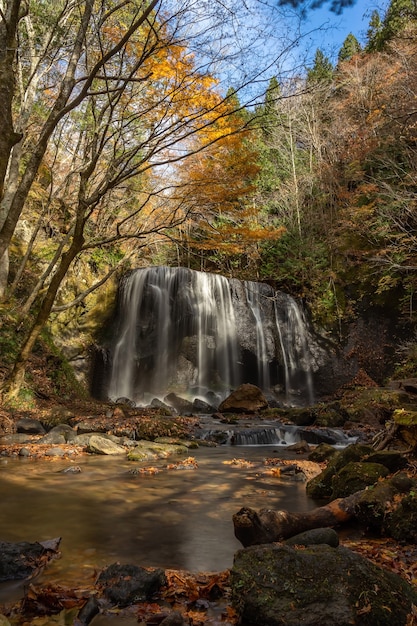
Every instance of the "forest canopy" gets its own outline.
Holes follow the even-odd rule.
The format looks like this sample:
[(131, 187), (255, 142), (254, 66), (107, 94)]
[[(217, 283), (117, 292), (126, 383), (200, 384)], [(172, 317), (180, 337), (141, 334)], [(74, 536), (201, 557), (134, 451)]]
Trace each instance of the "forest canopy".
[(4, 113), (0, 121), (0, 289), (4, 312), (14, 311), (13, 323), (25, 331), (19, 334), (13, 366), (3, 391), (13, 398), (22, 386), (29, 357), (43, 333), (55, 323), (74, 324), (97, 306), (110, 281), (131, 267), (155, 264), (182, 265), (242, 278), (264, 280), (307, 301), (317, 322), (332, 327), (351, 314), (357, 302), (385, 303), (394, 292), (402, 314), (413, 317), (417, 243), (415, 238), (416, 124), (415, 79), (416, 15), (411, 1), (393, 0), (384, 14), (372, 13), (365, 47), (351, 33), (341, 47), (335, 66), (319, 48), (312, 63), (294, 63), (298, 32), (291, 37), (278, 4), (268, 13), (263, 3), (201, 3), (128, 0), (60, 0), (54, 3), (29, 0), (0, 0), (0, 93)]

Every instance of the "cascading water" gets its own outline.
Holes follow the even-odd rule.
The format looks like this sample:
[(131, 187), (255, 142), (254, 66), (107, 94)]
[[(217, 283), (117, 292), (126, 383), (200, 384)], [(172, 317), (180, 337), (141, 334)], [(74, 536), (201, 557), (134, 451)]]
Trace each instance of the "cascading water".
[(270, 389), (270, 384), (269, 361), (263, 324), (262, 315), (260, 284), (252, 281), (245, 281), (245, 291), (248, 304), (253, 315), (255, 327), (257, 359), (258, 365), (258, 383), (261, 388), (266, 389)]
[(287, 397), (292, 394), (301, 396), (306, 401), (312, 401), (311, 360), (303, 316), (295, 300), (281, 292), (277, 292), (267, 285), (250, 281), (243, 282), (213, 274), (194, 271), (184, 268), (151, 267), (132, 272), (123, 279), (120, 290), (119, 305), (113, 344), (110, 348), (111, 371), (108, 376), (107, 396), (114, 400), (122, 397), (131, 399), (137, 404), (144, 404), (156, 397), (162, 398), (171, 391), (190, 394), (194, 397), (207, 398), (214, 393), (219, 401), (241, 382), (252, 382), (270, 394), (279, 386)]

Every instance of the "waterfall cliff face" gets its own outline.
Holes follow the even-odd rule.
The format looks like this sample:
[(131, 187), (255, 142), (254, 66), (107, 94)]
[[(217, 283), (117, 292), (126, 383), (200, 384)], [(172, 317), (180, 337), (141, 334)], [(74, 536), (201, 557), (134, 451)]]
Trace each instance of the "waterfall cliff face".
[(249, 281), (243, 282), (218, 275), (194, 271), (185, 268), (152, 267), (132, 272), (122, 280), (113, 345), (110, 349), (110, 366), (107, 395), (110, 399), (128, 398), (139, 404), (149, 403), (154, 397), (162, 398), (170, 391), (202, 398), (215, 395), (219, 401), (240, 383), (249, 382), (260, 386), (266, 393), (288, 399), (298, 397), (309, 403), (313, 398), (312, 378), (313, 360), (309, 348), (309, 336), (303, 312), (293, 298), (264, 284)]

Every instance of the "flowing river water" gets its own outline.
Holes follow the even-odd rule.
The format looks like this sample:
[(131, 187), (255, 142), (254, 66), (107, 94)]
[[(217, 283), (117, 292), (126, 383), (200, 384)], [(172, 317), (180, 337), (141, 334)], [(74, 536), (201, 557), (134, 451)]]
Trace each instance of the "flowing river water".
[[(198, 466), (193, 469), (167, 469), (168, 464), (179, 459), (159, 461), (153, 465), (161, 470), (154, 474), (139, 473), (133, 476), (129, 470), (146, 466), (119, 458), (87, 455), (72, 460), (29, 460), (22, 458), (0, 458), (0, 539), (4, 541), (41, 541), (61, 536), (61, 557), (50, 564), (42, 575), (44, 580), (68, 586), (90, 584), (99, 570), (115, 562), (192, 571), (219, 571), (232, 567), (234, 553), (242, 546), (234, 536), (232, 517), (241, 507), (287, 509), (293, 511), (308, 511), (316, 505), (306, 497), (304, 482), (265, 473), (264, 458), (291, 458), (291, 452), (280, 446), (254, 446), (246, 447), (220, 446), (215, 448), (200, 448), (189, 452)], [(0, 584), (0, 603), (9, 602), (21, 594), (22, 582)], [(80, 467), (81, 473), (66, 473), (61, 470), (75, 465)], [(233, 461), (241, 458), (254, 464), (250, 467)]]

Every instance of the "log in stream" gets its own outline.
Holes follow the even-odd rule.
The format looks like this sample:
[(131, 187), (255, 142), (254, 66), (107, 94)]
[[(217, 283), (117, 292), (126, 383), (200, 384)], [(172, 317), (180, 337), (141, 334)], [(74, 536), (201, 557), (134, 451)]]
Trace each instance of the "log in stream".
[(269, 509), (260, 509), (259, 512), (249, 508), (243, 507), (233, 516), (234, 531), (236, 537), (244, 547), (254, 545), (274, 542), (283, 540), (308, 530), (321, 527), (330, 527), (347, 521), (355, 516), (355, 507), (364, 492), (359, 491), (347, 497), (337, 499), (321, 507), (316, 508), (307, 513), (293, 513), (286, 511), (277, 511)]

